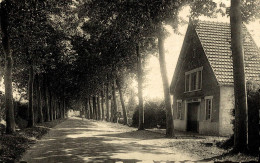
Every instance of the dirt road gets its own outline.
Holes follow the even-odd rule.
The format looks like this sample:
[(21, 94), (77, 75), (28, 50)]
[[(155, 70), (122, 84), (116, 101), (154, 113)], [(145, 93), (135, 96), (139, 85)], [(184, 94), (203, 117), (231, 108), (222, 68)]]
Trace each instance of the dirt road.
[(165, 146), (164, 145), (169, 139), (164, 138), (164, 135), (148, 131), (136, 131), (136, 129), (117, 124), (87, 120), (82, 120), (78, 118), (70, 118), (58, 125), (39, 141), (30, 148), (21, 160), (32, 163), (36, 162), (39, 163), (51, 163), (66, 162), (70, 163), (93, 162), (157, 162), (192, 161), (200, 160), (198, 158), (190, 157), (189, 155)]

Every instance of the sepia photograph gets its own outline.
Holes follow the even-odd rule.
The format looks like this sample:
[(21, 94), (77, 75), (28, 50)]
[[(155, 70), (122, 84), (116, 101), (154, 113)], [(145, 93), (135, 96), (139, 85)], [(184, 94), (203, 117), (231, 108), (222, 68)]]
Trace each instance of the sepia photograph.
[(260, 0), (0, 0), (0, 163), (143, 163), (233, 163), (260, 162), (260, 8)]

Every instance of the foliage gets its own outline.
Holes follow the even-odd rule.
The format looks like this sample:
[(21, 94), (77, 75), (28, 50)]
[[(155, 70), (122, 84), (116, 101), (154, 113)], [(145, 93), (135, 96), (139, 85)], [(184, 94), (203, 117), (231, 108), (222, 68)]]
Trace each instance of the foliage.
[[(20, 93), (26, 92), (28, 83), (28, 68), (32, 63), (34, 66), (34, 74), (38, 74), (42, 85), (44, 78), (48, 80), (48, 88), (58, 101), (65, 99), (66, 105), (77, 106), (76, 104), (80, 103), (84, 104), (87, 97), (98, 95), (103, 91), (106, 83), (118, 78), (120, 79), (123, 90), (127, 90), (129, 84), (126, 80), (131, 77), (136, 73), (136, 45), (140, 45), (140, 50), (144, 64), (149, 54), (157, 53), (158, 35), (167, 35), (164, 30), (164, 33), (159, 32), (161, 25), (170, 24), (177, 33), (178, 31), (178, 25), (183, 22), (178, 15), (184, 6), (190, 5), (191, 17), (197, 17), (201, 15), (214, 16), (217, 12), (221, 12), (218, 8), (227, 8), (221, 3), (219, 7), (213, 0), (204, 1), (184, 0), (162, 1), (146, 0), (142, 1), (134, 0), (107, 1), (93, 0), (89, 1), (77, 0), (59, 0), (55, 1), (48, 0), (44, 1), (10, 1), (11, 5), (10, 12), (10, 45), (13, 55), (14, 66), (13, 71), (13, 76), (15, 84)], [(259, 2), (243, 0), (243, 13), (245, 20), (251, 20), (259, 16)], [(22, 119), (26, 119), (26, 111), (24, 106), (24, 114), (18, 109), (18, 114)]]
[[(159, 102), (147, 101), (144, 107), (144, 113), (145, 117), (144, 122), (144, 127), (147, 128), (157, 128), (155, 127), (161, 128), (165, 128), (166, 126), (166, 114), (164, 104), (164, 102)], [(138, 126), (139, 118), (139, 111), (138, 107), (137, 107), (134, 112), (132, 120), (133, 120), (132, 126), (136, 127)]]
[(0, 98), (0, 121), (3, 120), (5, 120), (5, 102), (4, 101), (5, 97), (2, 93), (1, 91)]
[(248, 146), (250, 151), (257, 154), (259, 150), (259, 141), (260, 139), (259, 134), (259, 130), (255, 130), (259, 127), (259, 118), (260, 104), (259, 100), (260, 96), (260, 84), (256, 82), (250, 81), (248, 81), (247, 84), (247, 95), (248, 113)]
[(250, 23), (248, 22), (253, 21), (260, 18), (260, 1), (258, 0), (243, 0), (242, 3), (241, 11), (242, 13), (242, 20), (247, 23)]

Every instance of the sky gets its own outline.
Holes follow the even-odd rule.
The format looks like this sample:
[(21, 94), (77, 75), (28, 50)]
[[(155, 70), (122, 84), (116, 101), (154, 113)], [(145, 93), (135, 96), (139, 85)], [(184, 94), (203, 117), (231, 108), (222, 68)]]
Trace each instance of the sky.
[[(174, 34), (174, 33), (171, 28), (172, 27), (167, 26), (166, 28), (170, 33), (169, 37), (165, 40), (165, 45), (166, 55), (165, 53), (167, 67), (169, 84), (171, 83), (172, 78), (175, 68), (179, 55), (182, 45), (187, 28), (188, 24), (179, 27), (181, 34), (181, 35)], [(146, 99), (163, 99), (163, 89), (161, 76), (160, 71), (160, 67), (158, 58), (152, 56), (149, 60), (147, 65), (145, 65), (145, 69), (148, 69), (149, 71), (146, 77), (146, 82), (145, 87), (143, 92), (145, 100)], [(247, 28), (251, 34), (258, 47), (260, 47), (260, 20), (257, 20), (257, 21), (246, 24)], [(205, 17), (201, 17), (198, 19), (203, 20), (219, 22), (229, 22), (229, 17), (223, 17), (219, 16), (218, 18), (214, 18), (214, 19)], [(180, 16), (186, 20), (187, 21), (189, 20), (188, 15), (189, 10), (190, 9), (186, 8), (181, 12), (180, 11)], [(223, 0), (221, 1), (225, 3), (228, 5), (229, 0)]]

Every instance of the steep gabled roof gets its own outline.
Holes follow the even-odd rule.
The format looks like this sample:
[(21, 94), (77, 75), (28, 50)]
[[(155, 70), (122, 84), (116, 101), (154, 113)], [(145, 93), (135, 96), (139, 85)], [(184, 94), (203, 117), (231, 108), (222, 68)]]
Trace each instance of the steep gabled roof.
[[(231, 49), (231, 36), (230, 25), (227, 23), (214, 22), (204, 21), (199, 21), (197, 22), (190, 22), (184, 41), (181, 53), (179, 57), (177, 65), (174, 74), (171, 85), (171, 93), (174, 91), (177, 80), (182, 63), (179, 63), (184, 60), (185, 56), (185, 48), (186, 50), (188, 45), (187, 42), (185, 41), (191, 33), (190, 32), (194, 29), (198, 36), (207, 58), (215, 75), (217, 80), (220, 85), (233, 85), (233, 65), (231, 55), (232, 54)], [(244, 37), (243, 42), (244, 47), (246, 80), (253, 80), (260, 81), (260, 54), (259, 50), (245, 26), (243, 26)]]
[[(227, 23), (219, 23), (213, 22), (199, 21), (195, 26), (195, 30), (197, 34), (202, 45), (209, 62), (215, 74), (219, 84), (226, 85), (233, 85), (233, 66), (231, 54), (231, 38), (230, 25)], [(245, 26), (243, 26), (244, 39), (243, 39), (245, 62), (246, 80), (260, 80), (260, 57), (259, 50)]]

